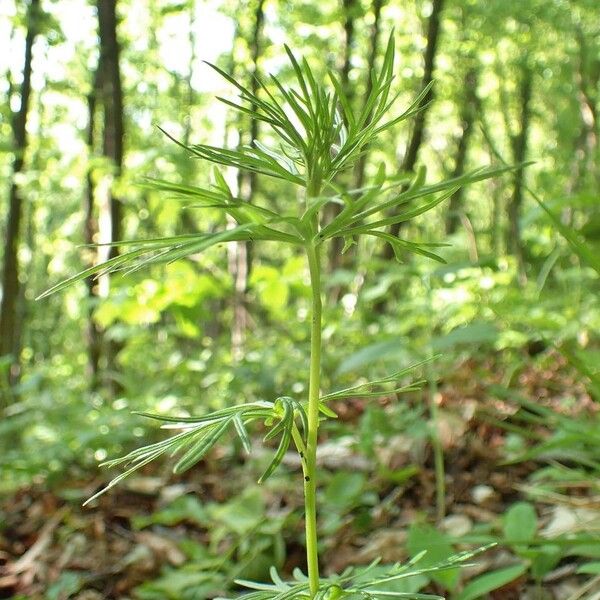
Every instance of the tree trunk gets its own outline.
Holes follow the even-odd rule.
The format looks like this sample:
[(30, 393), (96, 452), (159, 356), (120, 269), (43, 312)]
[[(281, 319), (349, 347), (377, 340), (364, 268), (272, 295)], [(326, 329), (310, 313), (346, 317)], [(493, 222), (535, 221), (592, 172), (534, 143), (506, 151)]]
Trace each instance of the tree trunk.
[[(435, 62), (441, 29), (441, 15), (445, 0), (433, 0), (431, 13), (428, 24), (427, 41), (424, 56), (424, 70), (421, 87), (424, 88), (432, 82), (435, 68)], [(424, 137), (426, 122), (427, 110), (426, 106), (433, 101), (434, 93), (431, 88), (420, 103), (421, 109), (414, 118), (412, 131), (401, 166), (401, 171), (410, 172), (414, 170), (417, 161), (420, 148)], [(383, 256), (388, 260), (394, 257), (392, 246), (388, 244), (384, 248)], [(396, 237), (400, 232), (402, 223), (391, 225), (389, 232)]]
[[(190, 59), (186, 78), (187, 92), (187, 102), (188, 110), (191, 111), (191, 107), (196, 103), (196, 93), (193, 85), (194, 69), (197, 57), (196, 52), (196, 0), (191, 0), (189, 8), (189, 18), (188, 41), (190, 52)], [(187, 147), (190, 143), (192, 128), (192, 122), (191, 115), (188, 113), (185, 123), (183, 138), (183, 144)]]
[[(84, 201), (84, 237), (89, 253), (88, 266), (92, 266), (97, 263), (98, 257), (97, 252), (90, 246), (97, 241), (98, 225), (95, 215), (95, 186), (92, 162), (95, 151), (95, 121), (97, 97), (99, 90), (99, 71), (97, 70), (93, 78), (93, 86), (87, 98), (88, 108), (88, 128), (86, 138), (86, 143), (88, 150), (88, 163), (86, 175), (86, 191)], [(95, 277), (91, 276), (85, 279), (88, 295), (88, 308), (86, 333), (88, 349), (88, 366), (91, 383), (91, 389), (96, 389), (99, 382), (99, 368), (102, 344), (102, 330), (96, 322), (93, 315), (98, 298), (98, 286)]]
[[(190, 0), (189, 9), (188, 42), (190, 50), (190, 57), (186, 79), (187, 92), (185, 101), (188, 112), (185, 117), (184, 128), (182, 142), (186, 147), (190, 145), (193, 130), (192, 123), (192, 108), (196, 102), (196, 94), (193, 83), (194, 71), (194, 67), (197, 59), (196, 48), (196, 0)], [(196, 169), (196, 164), (189, 160), (187, 149), (181, 149), (182, 162), (179, 168), (182, 176), (183, 183), (193, 183), (195, 179)], [(182, 208), (180, 212), (180, 219), (181, 229), (183, 233), (198, 233), (198, 227), (191, 211)]]
[[(502, 210), (503, 204), (503, 191), (500, 183), (497, 179), (493, 179), (488, 184), (492, 198), (492, 213), (490, 237), (491, 246), (493, 253), (497, 256), (501, 256), (505, 253), (506, 249), (504, 242), (505, 237), (503, 230)], [(493, 155), (489, 158), (492, 160), (495, 158)]]
[[(39, 329), (29, 326), (33, 321), (33, 317), (38, 313), (34, 302), (26, 291), (30, 280), (38, 281), (39, 273), (47, 274), (47, 260), (42, 260), (40, 266), (36, 250), (36, 241), (38, 237), (36, 226), (36, 214), (38, 206), (45, 203), (45, 195), (43, 191), (43, 185), (36, 175), (43, 173), (48, 166), (44, 145), (39, 143), (29, 150), (27, 172), (33, 175), (36, 182), (32, 182), (31, 195), (24, 207), (24, 230), (21, 236), (22, 242), (22, 247), (28, 250), (29, 257), (25, 263), (20, 266), (22, 277), (19, 293), (17, 317), (17, 338), (19, 342), (19, 355), (22, 348), (28, 348), (30, 358), (24, 364), (20, 364), (21, 371), (27, 368), (35, 355), (36, 342), (39, 338)], [(48, 104), (43, 92), (47, 89), (47, 78), (43, 77), (39, 83), (40, 92), (36, 96), (35, 110), (36, 108), (35, 120), (37, 124), (36, 139), (45, 140), (48, 134), (46, 127), (49, 123), (48, 114)]]
[[(98, 0), (98, 13), (100, 48), (100, 91), (104, 112), (103, 145), (103, 154), (112, 161), (114, 168), (114, 177), (119, 177), (123, 164), (123, 141), (124, 135), (123, 112), (123, 96), (122, 92), (119, 60), (120, 50), (117, 35), (116, 0)], [(122, 235), (122, 203), (114, 194), (110, 189), (111, 241), (121, 240)], [(109, 258), (117, 256), (119, 251), (117, 247), (113, 246), (110, 251)]]
[[(239, 360), (242, 356), (248, 322), (246, 299), (252, 264), (252, 246), (250, 242), (241, 241), (230, 245), (228, 254), (229, 268), (233, 281), (234, 292), (232, 300), (233, 317), (231, 338), (232, 354), (235, 360)], [(257, 0), (254, 12), (254, 22), (249, 44), (251, 59), (251, 66), (248, 85), (252, 93), (256, 95), (259, 91), (258, 75), (259, 69), (258, 63), (262, 52), (261, 38), (264, 21), (264, 0)], [(257, 192), (257, 178), (255, 173), (239, 170), (238, 175), (238, 190), (240, 198), (248, 202), (252, 202)], [(243, 132), (240, 137), (240, 143), (248, 143), (253, 145), (259, 134), (259, 122), (255, 119), (251, 119), (249, 125), (249, 135), (245, 142)], [(252, 111), (256, 109), (255, 105), (251, 107)]]
[[(524, 254), (520, 225), (520, 215), (523, 198), (524, 175), (523, 168), (515, 170), (513, 181), (513, 191), (508, 207), (508, 220), (509, 224), (507, 246), (517, 259), (519, 282), (523, 285), (526, 281)], [(520, 111), (519, 130), (517, 134), (511, 138), (511, 142), (513, 154), (513, 160), (515, 164), (521, 163), (526, 159), (528, 143), (528, 137), (531, 114), (532, 74), (530, 66), (524, 61), (521, 70), (521, 80), (519, 86), (519, 103)]]
[[(441, 13), (444, 5), (444, 0), (434, 0), (431, 13), (428, 24), (427, 42), (424, 57), (424, 70), (421, 88), (424, 88), (433, 81), (433, 76), (440, 32)], [(419, 111), (414, 119), (413, 129), (402, 164), (402, 171), (412, 171), (417, 161), (418, 155), (423, 139), (425, 130), (427, 109)], [(426, 95), (419, 106), (423, 107), (431, 102), (435, 96), (432, 88)]]
[[(373, 16), (373, 22), (370, 33), (369, 42), (369, 51), (366, 76), (365, 98), (367, 98), (372, 90), (371, 72), (375, 69), (376, 60), (379, 53), (379, 46), (381, 26), (381, 12), (386, 0), (373, 0), (372, 6)], [(355, 186), (357, 189), (362, 187), (364, 183), (365, 174), (367, 159), (367, 153), (363, 152), (360, 156), (357, 162), (355, 170)]]
[(349, 86), (349, 79), (351, 67), (352, 53), (354, 44), (355, 30), (355, 13), (357, 6), (356, 0), (343, 0), (344, 26), (344, 56), (340, 76), (340, 80), (343, 88), (349, 96), (349, 100), (352, 100), (353, 93)]
[(23, 213), (23, 205), (17, 180), (24, 167), (24, 157), (27, 146), (27, 121), (31, 92), (32, 58), (33, 45), (38, 31), (40, 5), (39, 0), (31, 0), (28, 9), (28, 28), (26, 36), (23, 75), (20, 94), (21, 98), (19, 110), (14, 114), (12, 124), (14, 151), (15, 155), (12, 168), (12, 181), (10, 187), (8, 216), (4, 250), (4, 267), (2, 279), (2, 297), (0, 305), (0, 356), (11, 356), (8, 373), (8, 385), (15, 383), (19, 374), (19, 345), (18, 300), (20, 293), (18, 251)]
[[(343, 25), (344, 33), (344, 47), (342, 64), (340, 70), (340, 82), (342, 87), (348, 98), (349, 103), (352, 104), (354, 96), (353, 89), (349, 83), (355, 34), (355, 17), (357, 6), (357, 0), (343, 0), (343, 9), (344, 21)], [(344, 241), (340, 238), (334, 238), (330, 243), (328, 255), (329, 271), (332, 272), (342, 267), (344, 263), (342, 252)], [(329, 207), (329, 219), (334, 219), (341, 210), (340, 206), (332, 203)], [(332, 300), (336, 300), (341, 291), (341, 287), (337, 286), (332, 291)], [(346, 177), (349, 181), (351, 174), (343, 174), (339, 177)]]
[(594, 183), (600, 183), (600, 175), (597, 162), (598, 156), (598, 140), (599, 130), (597, 102), (598, 98), (598, 86), (600, 79), (600, 58), (591, 58), (585, 33), (578, 27), (576, 34), (579, 48), (578, 63), (576, 72), (577, 94), (581, 118), (581, 131), (575, 143), (574, 161), (571, 177), (568, 186), (568, 193), (573, 193), (578, 189), (585, 179), (587, 174), (592, 175)]
[[(117, 34), (116, 0), (97, 0), (100, 48), (99, 71), (99, 91), (98, 96), (102, 103), (103, 111), (103, 154), (113, 165), (113, 175), (107, 187), (106, 203), (109, 212), (110, 242), (122, 239), (122, 202), (113, 192), (113, 181), (120, 176), (123, 164), (124, 140), (123, 103), (119, 58), (120, 50)], [(111, 340), (106, 346), (106, 354), (109, 385), (114, 393), (118, 393), (121, 387), (115, 376), (117, 372), (116, 357), (121, 348), (121, 344)], [(115, 246), (111, 246), (107, 258), (116, 257), (120, 250)]]
[[(465, 165), (470, 141), (472, 136), (473, 126), (479, 105), (479, 100), (477, 94), (477, 89), (479, 74), (477, 67), (473, 67), (468, 70), (465, 79), (465, 91), (464, 102), (460, 111), (461, 132), (457, 147), (455, 163), (454, 169), (451, 176), (454, 178), (460, 177), (464, 172)], [(449, 235), (455, 233), (461, 221), (460, 214), (464, 192), (464, 188), (462, 187), (454, 193), (450, 199), (446, 215), (445, 226), (446, 233)]]

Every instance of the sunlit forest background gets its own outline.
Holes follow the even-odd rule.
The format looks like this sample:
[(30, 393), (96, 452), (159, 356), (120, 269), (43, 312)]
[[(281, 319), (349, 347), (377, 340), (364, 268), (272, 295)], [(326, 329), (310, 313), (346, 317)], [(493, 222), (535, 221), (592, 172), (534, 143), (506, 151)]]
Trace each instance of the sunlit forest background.
[[(363, 104), (390, 34), (396, 41), (397, 59), (392, 86), (398, 114), (432, 81), (421, 111), (372, 143), (343, 183), (353, 189), (370, 184), (382, 163), (388, 173), (417, 174), (428, 182), (458, 177), (482, 165), (528, 165), (458, 190), (435, 210), (392, 232), (409, 241), (439, 242), (443, 263), (416, 254), (397, 258), (374, 236), (347, 248), (332, 243), (324, 257), (323, 388), (338, 389), (438, 356), (409, 377), (425, 380), (420, 389), (403, 395), (335, 401), (338, 418), (323, 426), (319, 492), (323, 571), (336, 573), (382, 556), (382, 564), (404, 561), (427, 549), (429, 565), (461, 549), (498, 542), (469, 568), (409, 578), (391, 591), (434, 593), (453, 599), (600, 599), (600, 367), (600, 195), (600, 7), (597, 0), (107, 0), (1, 0), (0, 5), (0, 258), (0, 598), (68, 598), (203, 599), (236, 592), (235, 578), (267, 580), (271, 564), (285, 574), (303, 568), (301, 478), (292, 457), (264, 486), (254, 483), (268, 458), (259, 448), (248, 458), (238, 441), (224, 440), (192, 471), (173, 477), (168, 460), (151, 465), (85, 508), (80, 505), (111, 477), (98, 464), (166, 434), (136, 412), (198, 414), (251, 400), (307, 395), (310, 304), (306, 259), (288, 246), (238, 242), (166, 265), (84, 280), (37, 301), (44, 290), (121, 251), (108, 242), (213, 231), (231, 225), (217, 210), (201, 210), (146, 185), (149, 177), (207, 187), (215, 180), (211, 166), (171, 140), (227, 147), (273, 142), (271, 130), (216, 98), (237, 102), (236, 88), (207, 64), (212, 63), (253, 91), (273, 73), (286, 85), (294, 76), (284, 45), (305, 58), (323, 82), (332, 69), (357, 110)], [(297, 193), (284, 182), (229, 168), (222, 173), (241, 199), (280, 211), (298, 202)]]

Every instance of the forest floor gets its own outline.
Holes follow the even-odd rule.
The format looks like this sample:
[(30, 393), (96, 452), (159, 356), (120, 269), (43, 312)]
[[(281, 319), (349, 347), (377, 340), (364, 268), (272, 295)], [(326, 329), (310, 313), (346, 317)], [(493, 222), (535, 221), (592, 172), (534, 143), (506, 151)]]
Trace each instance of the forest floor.
[[(65, 481), (58, 492), (36, 485), (20, 490), (0, 504), (4, 523), (0, 532), (0, 598), (65, 599), (91, 600), (161, 597), (136, 591), (141, 584), (184, 565), (190, 558), (179, 542), (190, 539), (201, 545), (212, 544), (226, 554), (232, 537), (225, 534), (215, 541), (210, 527), (202, 526), (188, 514), (157, 519), (151, 517), (182, 495), (201, 491), (202, 501), (225, 502), (240, 491), (245, 464), (230, 454), (224, 461), (214, 455), (184, 477), (174, 480), (164, 466), (156, 466), (105, 495), (90, 507), (82, 507), (80, 502), (106, 482), (101, 476)], [(465, 536), (483, 526), (497, 526), (510, 505), (526, 498), (536, 506), (540, 535), (568, 532), (569, 522), (600, 522), (600, 498), (594, 495), (594, 486), (580, 482), (565, 493), (531, 496), (531, 477), (543, 464), (533, 460), (512, 464), (502, 463), (508, 433), (485, 417), (489, 408), (505, 414), (511, 410), (500, 401), (486, 398), (488, 384), (501, 381), (501, 374), (489, 376), (489, 382), (472, 375), (494, 366), (466, 362), (441, 384), (436, 400), (440, 414), (440, 434), (445, 454), (447, 493), (445, 515), (437, 520), (439, 529), (454, 537)], [(400, 482), (368, 474), (369, 463), (349, 453), (337, 456), (336, 461), (347, 471), (366, 471), (377, 499), (368, 510), (368, 527), (356, 526), (364, 512), (350, 506), (325, 540), (322, 561), (330, 571), (339, 572), (351, 564), (366, 564), (380, 556), (384, 562), (406, 561), (407, 527), (426, 513), (435, 522), (436, 491), (432, 452), (429, 443), (399, 437), (388, 440), (377, 456), (390, 471), (407, 473), (406, 481)], [(489, 595), (494, 600), (568, 600), (600, 598), (600, 581), (577, 573), (578, 563), (566, 554), (535, 586), (525, 574)], [(528, 366), (518, 376), (520, 394), (554, 408), (584, 417), (597, 409), (558, 356), (541, 366)], [(301, 523), (298, 518), (284, 536), (285, 554), (284, 574), (302, 564)], [(290, 481), (279, 496), (269, 490), (266, 510), (271, 514), (294, 511), (301, 506), (302, 497)], [(501, 544), (477, 558), (474, 574), (514, 564), (515, 554)], [(335, 406), (343, 422), (353, 426), (365, 409), (361, 400)], [(425, 591), (443, 593), (443, 589), (431, 584)]]

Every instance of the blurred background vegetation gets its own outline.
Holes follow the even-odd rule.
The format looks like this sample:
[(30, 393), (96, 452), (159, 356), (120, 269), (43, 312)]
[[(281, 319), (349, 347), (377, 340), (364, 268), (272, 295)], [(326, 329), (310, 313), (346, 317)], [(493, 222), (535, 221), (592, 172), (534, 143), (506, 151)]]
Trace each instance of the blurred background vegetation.
[[(552, 428), (546, 435), (586, 434), (561, 446), (575, 452), (563, 463), (580, 470), (580, 482), (598, 473), (600, 454), (593, 400), (600, 400), (598, 261), (600, 230), (600, 122), (600, 16), (597, 0), (242, 0), (3, 0), (0, 4), (0, 208), (2, 283), (0, 314), (0, 491), (8, 497), (25, 488), (67, 490), (77, 501), (95, 489), (98, 463), (160, 434), (132, 411), (196, 413), (238, 402), (306, 393), (308, 289), (306, 264), (292, 251), (241, 243), (164, 267), (92, 280), (37, 302), (36, 295), (109, 254), (89, 244), (212, 230), (222, 226), (220, 212), (200, 211), (143, 186), (144, 177), (158, 177), (185, 184), (210, 184), (211, 170), (161, 133), (157, 125), (184, 142), (234, 146), (269, 140), (270, 132), (228, 110), (215, 96), (235, 100), (234, 90), (202, 61), (212, 62), (255, 91), (254, 75), (292, 79), (283, 44), (298, 50), (324, 78), (328, 67), (337, 71), (353, 103), (359, 108), (369, 88), (369, 70), (380, 61), (389, 32), (394, 28), (399, 60), (394, 85), (402, 109), (433, 79), (434, 86), (417, 118), (384, 135), (347, 178), (349, 187), (362, 187), (384, 162), (388, 173), (411, 173), (426, 167), (427, 182), (457, 175), (487, 163), (535, 161), (532, 166), (459, 191), (436, 211), (402, 229), (405, 239), (444, 242), (445, 266), (419, 256), (400, 263), (371, 237), (346, 252), (335, 245), (327, 258), (324, 372), (326, 389), (342, 388), (363, 376), (381, 376), (437, 352), (442, 355), (425, 374), (430, 384), (404, 404), (354, 402), (341, 406), (338, 427), (352, 450), (378, 465), (379, 488), (352, 465), (326, 481), (324, 529), (334, 536), (352, 509), (359, 533), (372, 527), (374, 509), (427, 465), (431, 406), (448, 451), (459, 437), (482, 438), (482, 428), (468, 426), (474, 412), (511, 407), (526, 419), (503, 438), (500, 458), (508, 460), (529, 448), (527, 433), (538, 425)], [(297, 514), (282, 512), (268, 524), (253, 521), (288, 484), (283, 473), (262, 496), (250, 486), (241, 497), (233, 488), (211, 499), (239, 503), (196, 505), (183, 494), (178, 505), (195, 524), (217, 521), (237, 553), (255, 532), (265, 563), (284, 564), (294, 552), (291, 540), (281, 538), (282, 523)], [(284, 183), (229, 171), (226, 178), (245, 200), (275, 207), (297, 202)], [(146, 586), (137, 598), (204, 598), (225, 585), (220, 579), (193, 595)], [(212, 561), (221, 542), (218, 530), (209, 545), (183, 549), (188, 560)], [(401, 463), (382, 458), (382, 447), (407, 432), (411, 441), (397, 452), (412, 455)], [(239, 464), (240, 449), (233, 446), (220, 452), (230, 463)], [(550, 404), (548, 416), (535, 413), (540, 398)], [(171, 511), (151, 521), (170, 525)], [(250, 481), (259, 467), (251, 467), (239, 482)], [(520, 545), (513, 553), (534, 564)], [(433, 583), (453, 591), (456, 581)], [(69, 574), (62, 584), (80, 589)], [(539, 459), (543, 452), (528, 450), (528, 459)]]

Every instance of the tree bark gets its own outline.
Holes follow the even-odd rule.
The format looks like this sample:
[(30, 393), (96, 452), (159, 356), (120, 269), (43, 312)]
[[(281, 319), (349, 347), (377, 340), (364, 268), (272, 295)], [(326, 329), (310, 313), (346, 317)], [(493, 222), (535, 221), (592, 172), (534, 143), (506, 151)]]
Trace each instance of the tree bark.
[[(93, 266), (98, 261), (98, 255), (91, 245), (97, 241), (98, 225), (95, 215), (95, 186), (92, 162), (95, 152), (95, 122), (97, 98), (99, 90), (99, 70), (94, 73), (92, 88), (87, 98), (88, 110), (88, 126), (86, 138), (86, 143), (88, 150), (88, 163), (86, 175), (86, 189), (84, 201), (84, 237), (89, 253), (88, 266)], [(88, 366), (91, 383), (91, 389), (96, 389), (99, 382), (99, 371), (102, 343), (102, 331), (94, 318), (94, 311), (98, 298), (98, 285), (95, 277), (91, 276), (85, 279), (88, 297), (87, 329), (86, 333), (88, 349)]]
[[(235, 360), (239, 360), (242, 356), (248, 322), (248, 316), (246, 304), (246, 298), (252, 265), (252, 243), (243, 241), (231, 244), (228, 256), (229, 268), (233, 281), (234, 292), (232, 300), (233, 317), (231, 338), (232, 354)], [(260, 57), (262, 53), (262, 31), (264, 23), (264, 0), (257, 0), (255, 7), (253, 27), (249, 42), (251, 64), (248, 87), (255, 96), (259, 93), (259, 85), (258, 78)], [(248, 202), (252, 202), (257, 192), (257, 178), (255, 173), (239, 170), (238, 175), (238, 189), (240, 198)], [(249, 135), (246, 139), (246, 143), (253, 145), (259, 134), (259, 122), (255, 119), (251, 119), (249, 125)], [(240, 142), (244, 144), (244, 137), (243, 132), (240, 137)], [(256, 109), (255, 105), (251, 107), (252, 111)]]
[(344, 56), (340, 75), (340, 79), (342, 86), (351, 101), (353, 94), (349, 86), (349, 80), (355, 33), (355, 13), (357, 4), (356, 0), (343, 0), (344, 26)]
[[(516, 258), (517, 262), (519, 281), (522, 285), (526, 283), (525, 261), (520, 224), (520, 213), (523, 200), (524, 170), (520, 168), (515, 171), (513, 179), (513, 190), (508, 206), (508, 220), (509, 224), (507, 246)], [(511, 138), (511, 142), (513, 154), (513, 160), (515, 164), (521, 163), (526, 159), (528, 146), (528, 138), (531, 116), (532, 74), (531, 68), (525, 59), (521, 68), (521, 78), (519, 86), (519, 107), (520, 111), (519, 130), (517, 134)]]
[[(355, 16), (357, 5), (357, 0), (343, 0), (343, 12), (344, 20), (343, 25), (344, 35), (343, 58), (340, 70), (340, 82), (350, 104), (353, 105), (354, 94), (353, 89), (349, 82), (352, 63), (352, 58), (355, 34)], [(329, 271), (332, 272), (342, 267), (344, 262), (342, 252), (344, 241), (340, 238), (334, 238), (329, 246), (328, 257)], [(340, 206), (332, 203), (329, 207), (329, 219), (334, 219), (341, 210)], [(340, 286), (336, 286), (331, 292), (332, 300), (336, 300), (339, 295), (341, 290)], [(346, 177), (349, 181), (351, 174), (343, 174), (339, 177)]]
[[(124, 134), (123, 111), (123, 95), (122, 91), (119, 59), (120, 51), (117, 34), (116, 0), (98, 0), (98, 14), (100, 49), (100, 91), (104, 112), (103, 145), (103, 155), (112, 161), (114, 168), (114, 176), (118, 177), (121, 173), (123, 162)], [(110, 193), (111, 241), (120, 240), (122, 236), (122, 202), (116, 197), (111, 188)], [(116, 257), (119, 253), (117, 246), (112, 246), (108, 258)]]
[[(120, 69), (120, 47), (117, 35), (117, 21), (116, 8), (117, 0), (98, 0), (97, 4), (100, 46), (98, 99), (102, 102), (103, 116), (102, 153), (113, 165), (113, 173), (107, 193), (107, 202), (110, 224), (110, 241), (122, 240), (122, 203), (113, 190), (113, 181), (120, 176), (123, 165), (124, 142), (123, 98)], [(116, 357), (121, 348), (121, 344), (111, 340), (105, 347), (109, 386), (114, 393), (118, 393), (121, 387), (116, 378), (117, 368)], [(110, 246), (108, 258), (116, 257), (120, 251), (117, 246)]]
[[(196, 94), (193, 83), (194, 71), (194, 67), (197, 59), (196, 48), (196, 0), (191, 0), (188, 8), (189, 12), (188, 42), (190, 50), (190, 57), (186, 79), (187, 92), (185, 101), (188, 112), (185, 117), (182, 141), (183, 145), (187, 147), (190, 143), (193, 129), (192, 124), (192, 108), (196, 102)], [(184, 183), (191, 183), (195, 180), (196, 167), (195, 163), (189, 160), (187, 149), (181, 149), (182, 162), (179, 168), (181, 173), (181, 178)], [(192, 212), (183, 208), (180, 212), (180, 219), (181, 229), (183, 233), (198, 233), (198, 228), (197, 224), (192, 214)]]
[[(385, 0), (373, 0), (372, 6), (373, 16), (373, 21), (370, 33), (369, 42), (369, 52), (367, 66), (365, 92), (365, 98), (367, 98), (372, 90), (371, 72), (375, 69), (376, 60), (379, 53), (379, 48), (381, 25), (381, 13), (382, 9), (385, 4)], [(355, 170), (355, 186), (357, 189), (363, 186), (367, 161), (367, 153), (363, 152), (360, 156), (357, 162)]]
[[(190, 57), (186, 79), (187, 91), (187, 109), (191, 111), (191, 107), (195, 105), (196, 99), (196, 95), (193, 83), (194, 71), (194, 67), (197, 58), (196, 51), (196, 4), (195, 0), (191, 0), (189, 8), (189, 18), (188, 41), (190, 52)], [(187, 147), (190, 143), (192, 128), (192, 122), (191, 115), (188, 113), (185, 123), (183, 138), (183, 144)]]
[[(421, 88), (424, 88), (432, 82), (441, 27), (440, 28), (441, 15), (444, 4), (444, 0), (434, 0), (431, 13), (428, 24), (427, 42), (424, 57), (424, 70)], [(407, 171), (412, 171), (417, 161), (419, 151), (423, 140), (426, 123), (427, 110), (425, 109), (417, 113), (415, 117), (412, 132), (402, 164), (402, 170)], [(423, 107), (431, 102), (434, 97), (433, 87), (422, 100), (420, 106)]]
[[(477, 67), (472, 67), (468, 71), (465, 77), (465, 92), (464, 101), (460, 112), (461, 132), (458, 143), (454, 168), (451, 177), (454, 178), (460, 177), (464, 172), (470, 141), (472, 137), (473, 128), (479, 105), (479, 100), (477, 94), (477, 88), (479, 76), (479, 72)], [(456, 232), (461, 221), (460, 213), (464, 192), (464, 188), (461, 187), (451, 196), (446, 214), (445, 227), (446, 233), (450, 235)]]
[[(445, 0), (433, 0), (431, 13), (428, 23), (427, 41), (424, 56), (424, 69), (421, 87), (423, 89), (432, 82), (435, 68), (435, 62), (441, 30), (441, 16)], [(434, 92), (431, 88), (420, 103), (420, 110), (414, 118), (412, 131), (401, 166), (401, 171), (410, 172), (414, 170), (417, 161), (420, 148), (424, 137), (428, 108), (426, 107), (434, 98)], [(383, 255), (387, 260), (392, 259), (394, 255), (393, 250), (389, 244), (384, 247)], [(400, 233), (402, 224), (398, 223), (390, 226), (390, 233), (396, 237)]]
[(581, 118), (581, 131), (575, 143), (574, 162), (568, 188), (568, 193), (574, 193), (584, 181), (588, 173), (592, 175), (594, 183), (600, 184), (600, 173), (598, 169), (598, 137), (599, 133), (598, 110), (598, 85), (600, 81), (600, 58), (591, 58), (587, 40), (585, 34), (581, 28), (577, 28), (576, 33), (579, 48), (578, 63), (575, 76), (578, 90), (578, 99)]
[(11, 356), (8, 374), (8, 385), (13, 384), (19, 377), (19, 349), (20, 345), (18, 315), (19, 310), (18, 303), (20, 292), (18, 251), (23, 213), (23, 203), (17, 181), (19, 174), (24, 170), (24, 158), (27, 146), (27, 120), (30, 103), (31, 91), (32, 57), (34, 43), (38, 30), (40, 14), (40, 0), (30, 0), (28, 11), (28, 27), (25, 42), (25, 51), (22, 83), (20, 93), (20, 108), (14, 115), (12, 123), (14, 154), (12, 169), (12, 180), (9, 193), (9, 206), (4, 251), (4, 268), (2, 278), (2, 297), (0, 305), (0, 356)]

